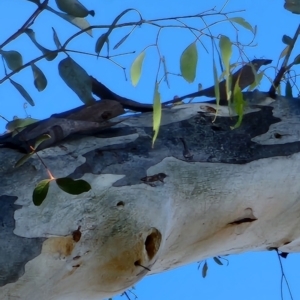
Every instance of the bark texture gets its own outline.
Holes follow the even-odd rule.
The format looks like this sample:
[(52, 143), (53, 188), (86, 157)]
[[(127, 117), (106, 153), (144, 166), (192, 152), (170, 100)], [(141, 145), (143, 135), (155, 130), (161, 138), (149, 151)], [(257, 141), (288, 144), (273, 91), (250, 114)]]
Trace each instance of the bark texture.
[(300, 100), (278, 97), (277, 101), (249, 93), (247, 97), (248, 104), (241, 127), (232, 131), (231, 127), (236, 123), (237, 117), (225, 107), (221, 107), (216, 121), (212, 123), (217, 106), (210, 103), (197, 103), (174, 106), (163, 110), (162, 124), (154, 149), (151, 148), (152, 128), (152, 113), (138, 114), (127, 117), (114, 117), (114, 126), (96, 131), (71, 134), (56, 145), (38, 152), (55, 177), (83, 178), (91, 184), (92, 191), (76, 196), (72, 196), (61, 191), (55, 184), (51, 183), (49, 194), (41, 206), (37, 207), (32, 204), (32, 192), (37, 182), (48, 177), (38, 158), (34, 156), (20, 168), (13, 168), (16, 161), (23, 155), (17, 146), (9, 142), (0, 149), (1, 166), (0, 171), (0, 299), (45, 300), (96, 300), (112, 296), (130, 287), (147, 275), (160, 272), (192, 262), (218, 255), (239, 253), (251, 250), (265, 250), (275, 247), (285, 252), (296, 252), (300, 250), (300, 125)]

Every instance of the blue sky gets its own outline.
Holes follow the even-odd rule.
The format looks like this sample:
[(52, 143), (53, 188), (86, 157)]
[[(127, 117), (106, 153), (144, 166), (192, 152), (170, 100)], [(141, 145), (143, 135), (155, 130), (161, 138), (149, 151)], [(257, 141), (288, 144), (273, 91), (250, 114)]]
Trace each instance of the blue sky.
[[(167, 299), (177, 300), (182, 299), (241, 299), (245, 300), (260, 299), (280, 299), (280, 268), (275, 252), (241, 254), (227, 257), (230, 266), (218, 266), (210, 259), (207, 278), (203, 279), (195, 264), (184, 267), (158, 275), (151, 276), (136, 285), (135, 293), (140, 300)], [(258, 26), (256, 46), (244, 49), (250, 59), (263, 57), (273, 59), (273, 65), (277, 64), (278, 57), (284, 46), (281, 41), (283, 33), (293, 36), (299, 22), (299, 17), (283, 9), (283, 1), (262, 0), (258, 1), (230, 0), (224, 11), (242, 11), (231, 16), (241, 16), (254, 26)], [(105, 1), (81, 0), (85, 6), (96, 11), (96, 17), (87, 17), (91, 24), (110, 24), (115, 16), (127, 8), (134, 8), (140, 11), (145, 19), (195, 14), (213, 8), (219, 9), (226, 1), (216, 0), (212, 1), (178, 0), (169, 1), (163, 0), (142, 1), (126, 0), (115, 0)], [(131, 84), (130, 79), (126, 81), (122, 70), (107, 60), (85, 55), (71, 54), (71, 56), (91, 74), (117, 93), (138, 101), (151, 103), (154, 84), (158, 63), (158, 57), (154, 47), (147, 50), (141, 81), (135, 89)], [(27, 113), (34, 118), (42, 119), (83, 104), (60, 78), (57, 69), (57, 63), (66, 56), (61, 53), (54, 62), (41, 61), (36, 65), (43, 70), (48, 80), (48, 87), (40, 94), (33, 86), (32, 70), (27, 68), (12, 78), (23, 85), (34, 99), (36, 106), (27, 108)], [(170, 76), (170, 90), (162, 83), (160, 90), (163, 101), (171, 99), (176, 95), (183, 95), (197, 90), (198, 82), (205, 87), (213, 84), (210, 39), (203, 40), (209, 51), (208, 55), (198, 43), (199, 59), (196, 81), (189, 85), (177, 76)], [(1, 20), (0, 43), (17, 30), (34, 10), (35, 5), (25, 0), (2, 0), (0, 4)], [(179, 74), (179, 56), (188, 44), (194, 41), (194, 37), (187, 30), (177, 29), (163, 30), (159, 43), (161, 52), (165, 55), (169, 71)], [(36, 21), (32, 28), (36, 31), (36, 39), (44, 46), (54, 50), (51, 25), (55, 28), (62, 43), (73, 33), (77, 32), (76, 28), (48, 12), (44, 12)], [(114, 54), (136, 51), (136, 54), (127, 55), (116, 58), (116, 61), (126, 68), (127, 76), (133, 59), (148, 45), (155, 41), (156, 28), (143, 25), (117, 50), (110, 53)], [(10, 120), (16, 115), (21, 118), (26, 116), (23, 106), (25, 101), (7, 80), (0, 87), (0, 115)], [(283, 263), (295, 299), (300, 299), (300, 291), (298, 282), (300, 259), (299, 254), (291, 254)], [(4, 50), (17, 50), (22, 53), (25, 62), (41, 54), (25, 34), (4, 48)], [(96, 39), (104, 31), (94, 31), (94, 40), (85, 34), (70, 44), (70, 48), (93, 53)], [(225, 34), (234, 40), (237, 34), (226, 22), (212, 28), (214, 35)], [(124, 28), (114, 33), (110, 41), (112, 47), (125, 35), (129, 32), (129, 28)], [(251, 41), (251, 35), (239, 26), (239, 40), (244, 43)], [(136, 13), (130, 13), (121, 20), (121, 22), (138, 20)], [(186, 22), (201, 29), (204, 23), (195, 20)], [(205, 20), (210, 23), (220, 19), (220, 17), (212, 17)], [(5, 122), (0, 119), (0, 132), (4, 131)], [(261, 87), (262, 90), (270, 88), (265, 80)], [(0, 78), (4, 76), (3, 67), (0, 67)], [(55, 0), (50, 0), (50, 5), (55, 7)], [(297, 56), (298, 45), (292, 57)], [(274, 77), (274, 71), (270, 70), (269, 75)], [(284, 299), (290, 299), (286, 293)], [(238, 55), (235, 49), (234, 56)], [(113, 299), (126, 299), (116, 297)]]

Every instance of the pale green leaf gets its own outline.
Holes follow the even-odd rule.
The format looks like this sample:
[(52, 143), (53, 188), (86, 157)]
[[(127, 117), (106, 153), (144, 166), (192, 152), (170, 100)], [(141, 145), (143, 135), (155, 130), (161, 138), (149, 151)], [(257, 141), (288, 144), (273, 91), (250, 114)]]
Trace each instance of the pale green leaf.
[(77, 0), (55, 0), (58, 8), (62, 11), (66, 13), (75, 17), (79, 17), (82, 18), (87, 17), (90, 13), (90, 15), (94, 16), (95, 14), (94, 10), (90, 10), (90, 11)]
[(11, 79), (9, 79), (11, 84), (15, 87), (18, 91), (30, 105), (33, 106), (35, 105), (33, 100), (26, 90), (25, 90), (23, 86), (16, 82)]
[(67, 57), (60, 62), (58, 66), (59, 70), (59, 74), (64, 81), (77, 95), (83, 103), (87, 104), (91, 104), (95, 102), (95, 101), (92, 95), (92, 83), (90, 77), (86, 71), (78, 64), (74, 60), (69, 57)]
[(145, 56), (145, 50), (138, 55), (134, 61), (131, 66), (130, 75), (131, 73), (131, 79), (133, 86), (136, 86), (138, 83), (140, 79), (141, 75), (142, 67)]
[(40, 144), (47, 140), (51, 138), (52, 137), (48, 134), (44, 134), (37, 138), (36, 142), (35, 140), (35, 144), (34, 148), (37, 149)]
[(287, 55), (289, 48), (289, 46), (286, 46), (281, 53), (279, 57), (279, 59), (280, 59)]
[(222, 60), (225, 68), (225, 72), (227, 70), (229, 73), (230, 69), (230, 59), (232, 55), (232, 44), (230, 40), (227, 36), (221, 35), (219, 43), (219, 45), (221, 52)]
[(32, 195), (34, 205), (39, 206), (40, 206), (46, 197), (49, 189), (49, 185), (51, 181), (51, 179), (47, 179), (40, 181), (35, 188), (33, 192), (33, 197)]
[(244, 18), (240, 17), (231, 17), (233, 18), (229, 18), (228, 21), (231, 21), (236, 23), (251, 31), (253, 33), (255, 33), (255, 31), (251, 25), (251, 24), (247, 22)]
[[(51, 12), (55, 14), (60, 17), (69, 22), (73, 25), (77, 27), (82, 30), (84, 30), (90, 27), (90, 24), (84, 18), (76, 17), (67, 14), (61, 13), (55, 10), (48, 6), (47, 5), (46, 9)], [(92, 30), (90, 29), (85, 31), (85, 32), (91, 36), (92, 36)]]
[(12, 121), (8, 122), (6, 125), (6, 129), (9, 131), (13, 131), (18, 128), (22, 128), (34, 123), (38, 121), (40, 121), (39, 120), (31, 118), (25, 118), (23, 119), (17, 118)]
[(254, 71), (255, 78), (254, 82), (249, 86), (248, 91), (250, 91), (257, 87), (260, 83), (263, 77), (264, 73), (264, 71), (263, 71), (259, 73), (258, 74), (254, 68), (255, 73)]
[(194, 43), (190, 44), (182, 53), (180, 59), (180, 66), (181, 74), (186, 81), (190, 83), (194, 81), (196, 76), (196, 71), (198, 60), (198, 53), (195, 41)]
[(235, 110), (238, 116), (238, 120), (236, 123), (231, 129), (235, 129), (239, 127), (241, 124), (243, 118), (244, 112), (245, 103), (241, 89), (239, 85), (239, 81), (240, 77), (238, 77), (238, 79), (235, 84), (234, 89), (233, 98), (233, 102)]
[(154, 135), (152, 141), (152, 149), (154, 146), (154, 144), (157, 138), (160, 126), (162, 113), (161, 100), (159, 90), (159, 85), (157, 82), (155, 85), (154, 95), (153, 106), (153, 127)]
[(32, 153), (29, 153), (23, 156), (18, 160), (14, 166), (14, 168), (20, 167), (22, 165), (30, 158), (31, 158), (31, 157), (34, 153), (35, 152), (30, 152)]
[(216, 99), (217, 107), (214, 120), (213, 121), (214, 123), (218, 114), (220, 98), (220, 93), (219, 82), (218, 77), (216, 64), (214, 58), (213, 61), (213, 69), (214, 81), (214, 85), (215, 95)]
[(31, 67), (33, 72), (34, 80), (34, 84), (38, 91), (42, 91), (46, 88), (47, 84), (47, 80), (43, 72), (33, 63), (32, 62)]
[(19, 68), (23, 65), (23, 61), (22, 56), (18, 51), (13, 51), (15, 50), (8, 51), (0, 50), (0, 53), (3, 57), (9, 69), (13, 71)]

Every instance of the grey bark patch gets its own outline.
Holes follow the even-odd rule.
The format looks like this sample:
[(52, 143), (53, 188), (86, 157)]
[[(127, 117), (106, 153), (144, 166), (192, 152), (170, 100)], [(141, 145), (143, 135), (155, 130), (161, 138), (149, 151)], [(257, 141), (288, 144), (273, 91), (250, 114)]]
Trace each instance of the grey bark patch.
[(46, 238), (25, 238), (17, 236), (13, 233), (15, 227), (14, 212), (22, 206), (13, 204), (16, 201), (17, 197), (2, 195), (0, 198), (0, 286), (3, 286), (9, 283), (15, 282), (25, 273), (25, 264), (37, 256), (41, 253), (42, 244)]

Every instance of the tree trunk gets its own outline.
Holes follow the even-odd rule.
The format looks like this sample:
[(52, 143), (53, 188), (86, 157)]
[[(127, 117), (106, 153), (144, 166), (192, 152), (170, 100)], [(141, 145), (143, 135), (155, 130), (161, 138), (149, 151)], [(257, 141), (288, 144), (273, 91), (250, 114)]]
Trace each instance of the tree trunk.
[(200, 103), (179, 105), (163, 110), (162, 123), (157, 140), (152, 150), (152, 113), (115, 118), (121, 123), (92, 135), (73, 135), (56, 146), (39, 151), (40, 156), (56, 178), (61, 177), (83, 178), (91, 184), (92, 190), (75, 197), (63, 192), (52, 181), (48, 195), (41, 206), (33, 206), (32, 193), (38, 181), (49, 177), (36, 155), (19, 168), (13, 168), (16, 161), (23, 155), (18, 150), (6, 147), (0, 148), (1, 165), (0, 204), (0, 299), (45, 300), (91, 300), (102, 299), (120, 293), (148, 275), (214, 256), (275, 248), (285, 252), (295, 252), (300, 250), (300, 129), (300, 100), (278, 97), (277, 101), (248, 94), (248, 101), (241, 127), (231, 130), (238, 118), (226, 107), (221, 107), (216, 121), (212, 123), (216, 106), (210, 103)]

